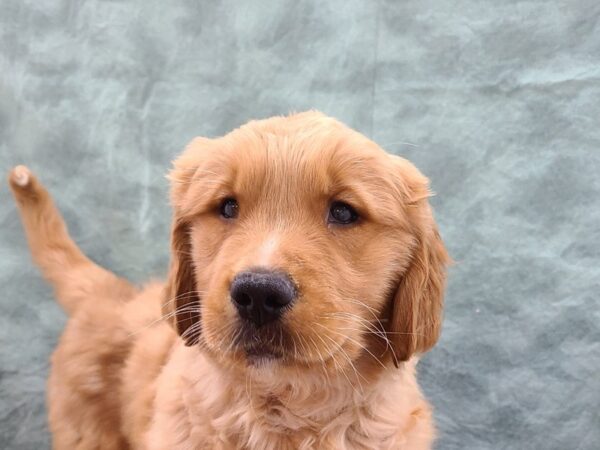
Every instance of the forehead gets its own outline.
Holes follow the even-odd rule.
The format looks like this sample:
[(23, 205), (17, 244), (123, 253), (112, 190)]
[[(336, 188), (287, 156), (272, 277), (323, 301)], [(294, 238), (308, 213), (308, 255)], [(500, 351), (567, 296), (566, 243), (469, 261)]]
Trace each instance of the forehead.
[(227, 178), (236, 192), (256, 191), (257, 187), (262, 187), (272, 195), (284, 187), (291, 189), (296, 188), (307, 192), (326, 193), (343, 188), (348, 188), (361, 182), (385, 181), (386, 173), (385, 160), (387, 156), (377, 145), (360, 134), (331, 119), (323, 117), (317, 117), (310, 120), (294, 120), (279, 118), (258, 122), (252, 122), (220, 139), (212, 143), (219, 157), (207, 159), (207, 166), (211, 166), (212, 172), (220, 173)]

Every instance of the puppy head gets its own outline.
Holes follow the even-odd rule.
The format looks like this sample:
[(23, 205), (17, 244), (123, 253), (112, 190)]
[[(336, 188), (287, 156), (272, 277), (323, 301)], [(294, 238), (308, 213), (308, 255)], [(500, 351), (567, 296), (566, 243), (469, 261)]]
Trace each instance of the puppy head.
[(436, 343), (440, 329), (447, 256), (427, 200), (429, 196), (427, 179), (407, 160), (387, 154), (371, 141), (334, 120), (314, 112), (251, 122), (219, 139), (195, 139), (175, 162), (171, 175), (174, 216), (172, 232), (172, 260), (163, 309), (188, 345), (199, 344), (209, 353), (223, 361), (249, 366), (269, 360), (279, 366), (341, 370), (359, 360), (371, 360), (383, 365), (408, 359), (412, 354), (424, 352)]

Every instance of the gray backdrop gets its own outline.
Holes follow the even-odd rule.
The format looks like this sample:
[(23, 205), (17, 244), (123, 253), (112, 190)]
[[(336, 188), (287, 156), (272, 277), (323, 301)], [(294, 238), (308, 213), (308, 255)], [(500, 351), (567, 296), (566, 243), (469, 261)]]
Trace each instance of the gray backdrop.
[[(317, 1), (66, 1), (0, 0), (0, 169), (5, 172), (16, 163), (28, 163), (51, 189), (79, 245), (98, 262), (138, 282), (166, 273), (170, 213), (164, 176), (171, 160), (194, 135), (218, 136), (250, 119), (314, 108), (341, 119), (393, 152), (409, 157), (430, 177), (437, 195), (433, 200), (441, 230), (456, 263), (451, 271), (443, 336), (438, 346), (422, 360), (421, 384), (433, 403), (440, 434), (437, 449), (600, 449), (600, 347), (598, 290), (600, 285), (600, 4), (597, 0)], [(13, 204), (5, 185), (0, 188), (0, 449), (40, 449), (50, 445), (45, 419), (44, 390), (49, 355), (66, 320), (32, 264)]]

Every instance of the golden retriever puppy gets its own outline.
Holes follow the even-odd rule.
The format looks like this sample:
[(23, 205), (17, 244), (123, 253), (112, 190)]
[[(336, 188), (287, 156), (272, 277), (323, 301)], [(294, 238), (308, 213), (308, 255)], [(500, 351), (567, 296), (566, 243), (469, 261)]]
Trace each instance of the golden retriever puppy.
[(311, 112), (251, 122), (219, 139), (194, 139), (174, 163), (171, 173), (173, 216), (170, 271), (165, 285), (156, 283), (139, 288), (90, 262), (71, 239), (48, 193), (29, 170), (21, 165), (11, 171), (10, 184), (19, 208), (33, 256), (70, 319), (54, 354), (48, 388), (49, 421), (55, 449), (273, 449), (429, 449), (434, 436), (430, 407), (420, 392), (415, 377), (416, 358), (435, 344), (440, 331), (446, 268), (449, 260), (431, 213), (427, 179), (407, 160), (386, 153), (366, 137), (319, 113)]

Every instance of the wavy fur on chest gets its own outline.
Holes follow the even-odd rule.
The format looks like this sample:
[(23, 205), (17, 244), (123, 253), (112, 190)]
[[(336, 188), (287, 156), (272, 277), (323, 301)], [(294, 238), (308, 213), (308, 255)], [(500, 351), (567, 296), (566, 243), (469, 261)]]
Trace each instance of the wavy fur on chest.
[[(410, 361), (396, 372), (383, 372), (377, 381), (365, 386), (349, 375), (332, 378), (317, 373), (310, 377), (282, 380), (268, 367), (254, 369), (245, 377), (224, 371), (195, 350), (180, 346), (175, 349), (170, 361), (158, 381), (159, 388), (153, 425), (147, 437), (150, 449), (172, 448), (257, 449), (373, 449), (428, 448), (433, 436), (430, 411), (417, 386), (414, 375), (415, 361)], [(177, 430), (175, 434), (166, 431)]]

